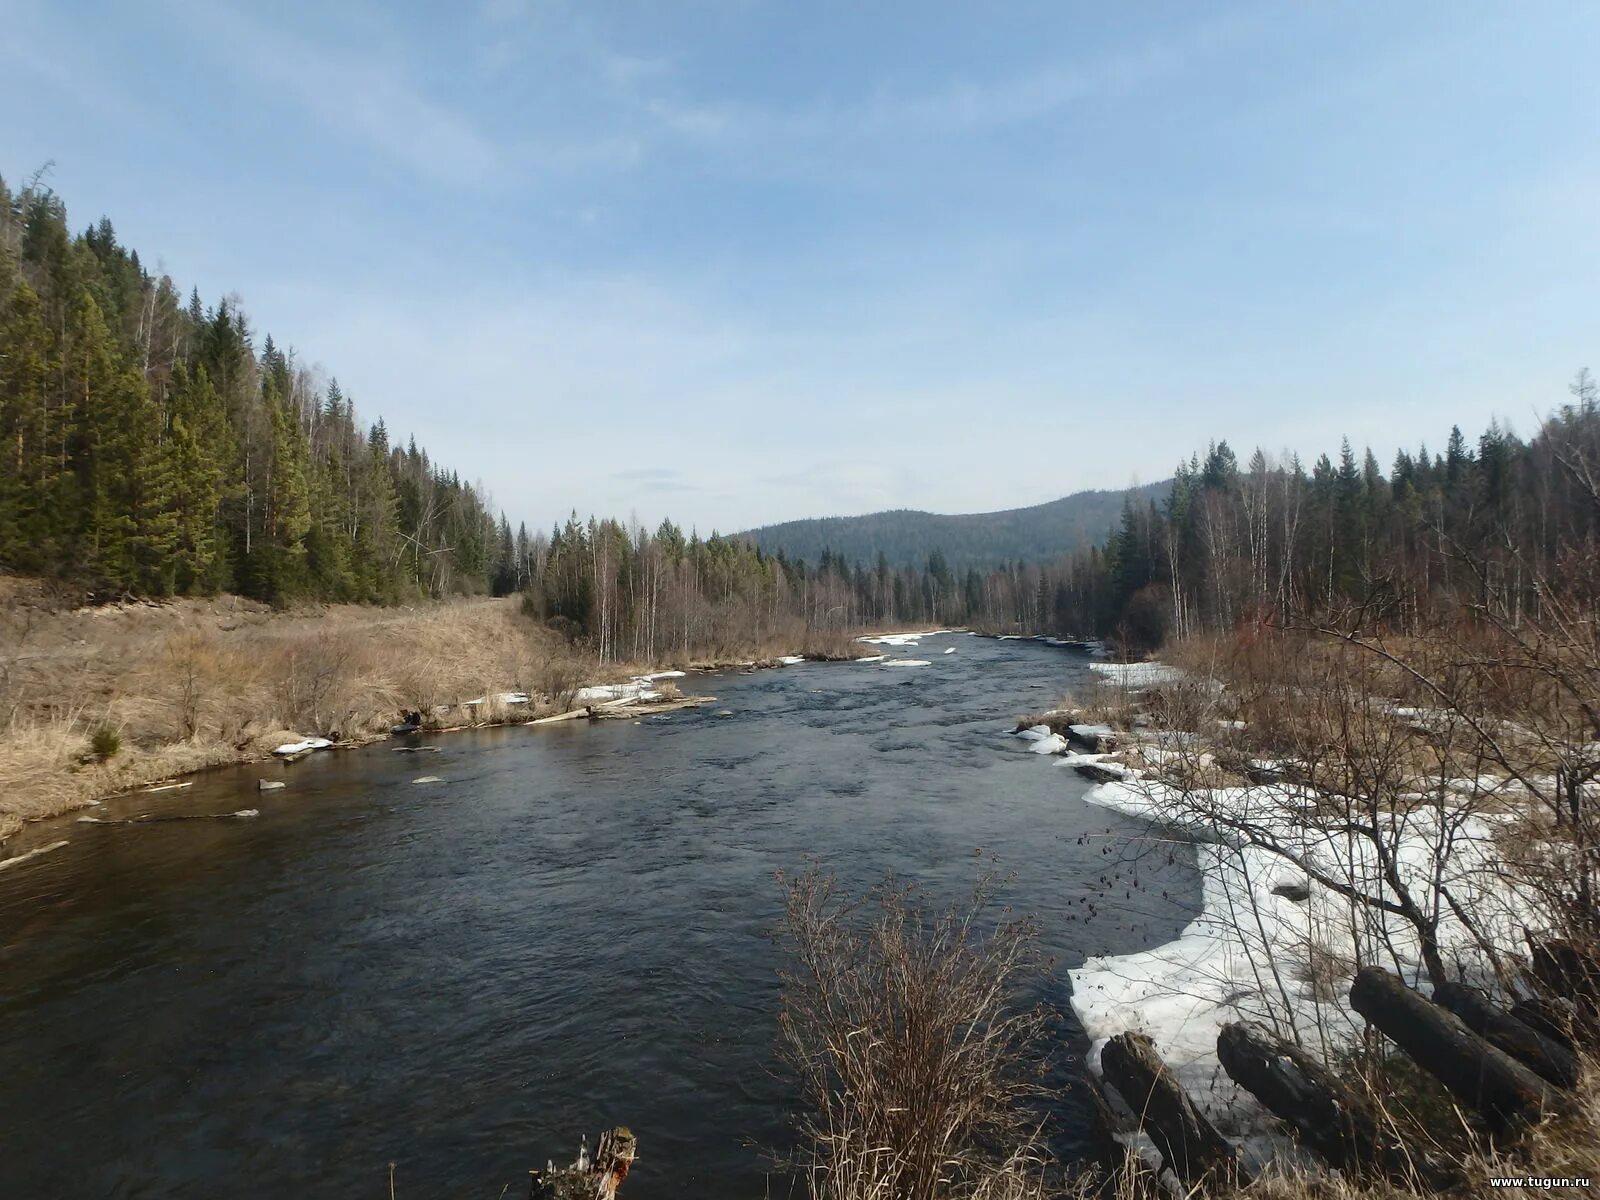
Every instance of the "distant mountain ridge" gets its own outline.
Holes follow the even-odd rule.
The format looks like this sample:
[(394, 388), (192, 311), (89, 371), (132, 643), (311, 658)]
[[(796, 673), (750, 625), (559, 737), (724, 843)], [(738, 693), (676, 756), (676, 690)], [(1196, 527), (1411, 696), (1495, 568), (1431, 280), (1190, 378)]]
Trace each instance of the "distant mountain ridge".
[(1130, 494), (1140, 505), (1153, 498), (1158, 503), (1170, 493), (1171, 479), (1129, 489), (1081, 491), (1040, 505), (986, 513), (948, 515), (903, 509), (851, 516), (798, 520), (760, 527), (736, 535), (768, 552), (815, 564), (825, 549), (870, 568), (882, 553), (891, 566), (925, 566), (931, 552), (940, 551), (952, 570), (987, 570), (1013, 561), (1047, 562), (1087, 545), (1103, 544), (1120, 519), (1124, 504)]

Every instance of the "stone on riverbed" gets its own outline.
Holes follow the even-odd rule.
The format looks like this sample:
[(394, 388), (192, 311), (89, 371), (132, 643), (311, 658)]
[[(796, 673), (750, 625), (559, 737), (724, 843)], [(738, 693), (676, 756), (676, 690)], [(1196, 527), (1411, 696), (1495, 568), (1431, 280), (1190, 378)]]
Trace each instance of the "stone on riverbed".
[(1072, 740), (1095, 752), (1103, 752), (1115, 749), (1118, 735), (1109, 725), (1099, 724), (1073, 724), (1068, 727), (1067, 733)]

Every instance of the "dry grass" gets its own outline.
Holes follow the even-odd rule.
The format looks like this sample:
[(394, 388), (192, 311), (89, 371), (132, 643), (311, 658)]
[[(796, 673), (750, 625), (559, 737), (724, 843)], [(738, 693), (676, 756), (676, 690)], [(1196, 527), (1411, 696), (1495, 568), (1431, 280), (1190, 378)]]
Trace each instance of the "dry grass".
[[(203, 768), (254, 758), (287, 740), (310, 734), (356, 740), (384, 732), (407, 709), (434, 715), (440, 724), (482, 723), (560, 710), (577, 686), (599, 675), (590, 661), (520, 614), (514, 601), (476, 600), (412, 609), (327, 607), (281, 612), (235, 598), (79, 609), (57, 605), (49, 594), (9, 581), (0, 610), (0, 839), (9, 836), (24, 821), (61, 813), (105, 795)], [(120, 734), (122, 749), (103, 763), (87, 761), (89, 735), (103, 725)], [(509, 711), (494, 697), (518, 690), (535, 696), (534, 710)], [(487, 702), (468, 711), (461, 702), (482, 697)]]
[(1056, 1193), (1047, 1182), (1048, 1159), (1041, 1142), (1038, 1083), (1047, 1025), (1044, 1011), (1017, 1003), (1019, 986), (1038, 968), (1031, 921), (988, 914), (988, 888), (981, 882), (971, 902), (939, 913), (926, 910), (912, 890), (889, 880), (862, 901), (845, 897), (828, 874), (813, 869), (785, 882), (785, 935), (791, 965), (783, 974), (782, 1040), (809, 1109), (801, 1127), (807, 1145), (801, 1165), (812, 1200), (1037, 1200)]

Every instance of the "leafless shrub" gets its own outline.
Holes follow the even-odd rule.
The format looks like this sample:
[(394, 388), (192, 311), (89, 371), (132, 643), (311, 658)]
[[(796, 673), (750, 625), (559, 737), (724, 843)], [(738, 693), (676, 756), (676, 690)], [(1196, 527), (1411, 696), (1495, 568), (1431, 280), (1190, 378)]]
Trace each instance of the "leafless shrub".
[(572, 710), (576, 694), (583, 682), (583, 675), (580, 663), (575, 657), (561, 652), (555, 652), (546, 657), (534, 670), (531, 676), (534, 691), (546, 698), (552, 711), (564, 712)]
[(347, 640), (323, 633), (307, 642), (297, 641), (283, 647), (275, 672), (275, 691), (280, 719), (289, 727), (322, 732), (336, 727), (332, 719), (333, 697), (346, 681), (351, 654)]
[(860, 901), (843, 896), (832, 876), (814, 868), (782, 882), (785, 907), (784, 938), (791, 962), (784, 972), (780, 1027), (786, 1057), (798, 1076), (809, 1111), (802, 1123), (808, 1193), (816, 1200), (1030, 1200), (1051, 1195), (1036, 1100), (1045, 1011), (1017, 1004), (1018, 983), (1036, 965), (1033, 922), (1006, 914), (990, 921), (991, 883), (981, 880), (969, 903), (931, 914), (911, 888), (889, 879)]

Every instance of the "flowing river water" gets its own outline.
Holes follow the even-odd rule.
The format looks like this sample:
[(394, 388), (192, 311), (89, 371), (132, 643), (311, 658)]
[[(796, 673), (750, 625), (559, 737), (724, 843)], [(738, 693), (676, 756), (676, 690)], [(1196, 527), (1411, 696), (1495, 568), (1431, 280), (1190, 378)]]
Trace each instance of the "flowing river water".
[[(641, 1155), (624, 1195), (748, 1200), (802, 1193), (770, 1167), (797, 1099), (776, 1064), (779, 891), (773, 875), (816, 858), (857, 891), (894, 871), (942, 902), (967, 895), (987, 855), (1009, 874), (1002, 899), (1039, 917), (1054, 970), (1036, 990), (1068, 1014), (1062, 1050), (1078, 1053), (1064, 972), (1090, 953), (1122, 953), (1170, 940), (1195, 912), (1199, 891), (1191, 854), (1145, 856), (1136, 874), (1111, 865), (1145, 827), (1084, 802), (1087, 783), (1008, 733), (1017, 714), (1044, 707), (1088, 673), (1083, 655), (1033, 642), (941, 635), (888, 653), (931, 660), (924, 668), (827, 663), (684, 680), (720, 703), (643, 721), (498, 729), (436, 737), (437, 754), (394, 753), (394, 744), (208, 774), (184, 791), (119, 799), (92, 811), (101, 818), (261, 811), (257, 818), (90, 825), (68, 819), (28, 832), (37, 845), (69, 837), (69, 845), (0, 874), (0, 1194), (9, 1197), (387, 1197), (391, 1161), (399, 1200), (526, 1195), (526, 1169), (574, 1152), (580, 1134), (626, 1123), (638, 1134)], [(1075, 1103), (1063, 1096), (1058, 1142), (1072, 1153)], [(257, 778), (284, 779), (287, 789), (257, 793)]]

